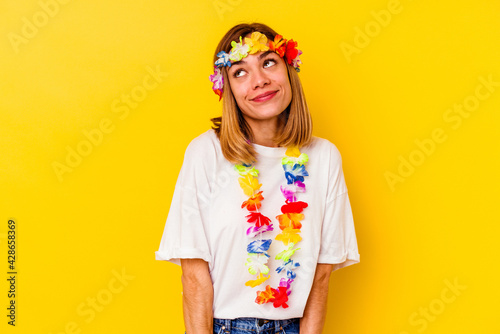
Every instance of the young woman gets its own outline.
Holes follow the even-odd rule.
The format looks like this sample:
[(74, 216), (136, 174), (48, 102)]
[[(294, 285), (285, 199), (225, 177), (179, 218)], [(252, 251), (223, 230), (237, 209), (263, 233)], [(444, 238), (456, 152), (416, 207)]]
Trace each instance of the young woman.
[(264, 24), (237, 24), (225, 34), (216, 49), (214, 59), (213, 89), (222, 101), (222, 116), (212, 119), (213, 127), (192, 140), (187, 147), (156, 259), (169, 261), (182, 266), (183, 306), (185, 327), (188, 334), (251, 333), (321, 334), (325, 321), (329, 279), (332, 271), (360, 262), (351, 208), (342, 169), (341, 155), (335, 145), (326, 139), (312, 135), (312, 123), (298, 74), (301, 63), (296, 41), (285, 38)]

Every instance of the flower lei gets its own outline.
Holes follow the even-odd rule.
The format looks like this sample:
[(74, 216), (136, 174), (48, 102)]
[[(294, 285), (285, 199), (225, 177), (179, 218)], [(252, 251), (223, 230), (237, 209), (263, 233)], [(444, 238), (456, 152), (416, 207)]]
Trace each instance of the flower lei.
[(239, 38), (239, 42), (234, 41), (230, 42), (232, 47), (229, 54), (223, 51), (217, 53), (218, 60), (214, 63), (214, 73), (208, 77), (213, 84), (212, 89), (219, 97), (219, 101), (222, 99), (223, 89), (224, 82), (221, 67), (231, 67), (231, 61), (239, 61), (250, 54), (254, 54), (261, 51), (271, 50), (276, 52), (281, 58), (285, 58), (286, 62), (294, 67), (297, 72), (301, 72), (299, 67), (302, 63), (299, 57), (303, 52), (297, 48), (298, 43), (292, 39), (289, 40), (285, 39), (279, 34), (275, 36), (274, 41), (269, 40), (269, 45), (267, 45), (268, 40), (266, 36), (259, 32), (253, 32), (250, 38), (244, 37), (244, 45), (241, 36)]
[[(303, 209), (309, 205), (305, 202), (297, 201), (296, 192), (305, 192), (304, 176), (308, 176), (305, 166), (308, 161), (308, 155), (302, 152), (296, 147), (288, 147), (281, 162), (285, 173), (287, 184), (279, 186), (285, 198), (285, 203), (281, 208), (282, 214), (276, 216), (282, 231), (275, 239), (283, 242), (287, 248), (275, 256), (275, 260), (282, 260), (282, 264), (275, 270), (279, 273), (286, 272), (286, 278), (281, 278), (279, 285), (276, 289), (267, 284), (265, 291), (257, 291), (256, 303), (261, 304), (272, 302), (275, 308), (282, 307), (287, 308), (288, 297), (292, 291), (291, 284), (296, 277), (295, 269), (301, 265), (290, 258), (299, 248), (293, 248), (303, 238), (299, 235), (302, 225), (300, 221), (304, 218)], [(245, 285), (254, 288), (270, 278), (270, 270), (266, 263), (269, 257), (268, 251), (273, 239), (262, 239), (262, 234), (269, 231), (273, 231), (273, 225), (270, 219), (259, 212), (263, 198), (257, 178), (259, 171), (250, 164), (238, 164), (233, 167), (242, 176), (238, 178), (240, 186), (249, 199), (243, 202), (242, 207), (248, 209), (247, 222), (253, 224), (246, 232), (248, 238), (253, 238), (259, 234), (259, 239), (248, 244), (247, 248), (248, 256), (246, 265), (250, 274), (257, 275), (256, 279), (247, 281)]]

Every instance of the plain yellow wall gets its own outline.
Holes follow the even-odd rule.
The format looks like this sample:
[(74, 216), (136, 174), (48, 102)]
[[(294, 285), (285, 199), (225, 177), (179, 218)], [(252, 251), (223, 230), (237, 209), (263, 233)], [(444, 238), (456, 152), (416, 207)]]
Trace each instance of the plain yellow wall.
[(336, 2), (212, 0), (206, 1), (127, 1), (13, 0), (0, 3), (0, 236), (3, 277), (7, 277), (8, 219), (16, 222), (16, 327), (7, 324), (9, 281), (1, 279), (2, 333), (183, 333), (180, 267), (155, 259), (185, 148), (191, 139), (210, 128), (209, 118), (221, 115), (221, 104), (211, 89), (212, 56), (220, 37), (236, 23), (258, 21), (269, 25), (286, 37), (295, 39), (303, 51), (300, 75), (314, 122), (314, 135), (332, 140), (340, 150), (355, 221), (361, 263), (332, 274), (325, 333), (498, 333), (498, 261), (499, 203), (500, 3), (494, 0), (452, 1), (409, 0)]

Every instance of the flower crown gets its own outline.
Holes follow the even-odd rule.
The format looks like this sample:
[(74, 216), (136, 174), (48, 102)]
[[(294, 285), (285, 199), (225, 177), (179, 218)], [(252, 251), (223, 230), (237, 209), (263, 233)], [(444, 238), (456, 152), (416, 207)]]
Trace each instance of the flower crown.
[(208, 77), (213, 84), (212, 90), (219, 96), (219, 101), (221, 100), (223, 92), (223, 76), (220, 68), (226, 66), (230, 68), (232, 64), (231, 61), (239, 61), (250, 54), (254, 54), (258, 52), (270, 50), (274, 51), (289, 64), (293, 66), (297, 72), (300, 72), (299, 67), (302, 63), (299, 57), (302, 53), (302, 51), (296, 48), (298, 43), (292, 39), (289, 40), (285, 39), (279, 34), (275, 36), (274, 41), (269, 40), (269, 45), (267, 45), (268, 40), (266, 36), (259, 32), (253, 32), (250, 38), (244, 37), (244, 45), (241, 36), (239, 38), (239, 43), (235, 41), (230, 42), (232, 47), (229, 54), (221, 50), (217, 55), (218, 59), (215, 63), (214, 68), (214, 74)]

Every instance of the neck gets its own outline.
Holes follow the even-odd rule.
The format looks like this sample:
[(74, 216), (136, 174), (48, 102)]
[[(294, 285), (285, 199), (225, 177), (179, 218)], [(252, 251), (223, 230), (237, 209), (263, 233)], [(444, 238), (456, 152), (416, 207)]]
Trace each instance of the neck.
[(268, 120), (264, 120), (246, 119), (251, 128), (254, 136), (254, 143), (259, 145), (271, 147), (279, 147), (274, 143), (273, 138), (277, 130), (277, 117)]

